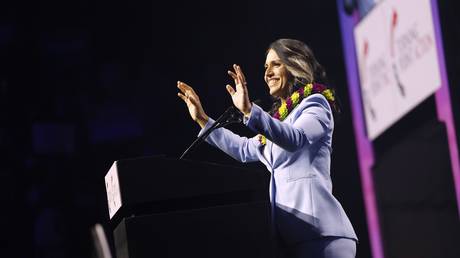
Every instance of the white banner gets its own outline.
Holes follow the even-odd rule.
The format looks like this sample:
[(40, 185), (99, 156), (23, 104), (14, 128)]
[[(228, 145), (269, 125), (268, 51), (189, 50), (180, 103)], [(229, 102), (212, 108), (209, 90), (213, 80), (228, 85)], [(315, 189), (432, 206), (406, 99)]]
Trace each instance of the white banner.
[(362, 98), (368, 136), (372, 141), (398, 120), (437, 90), (441, 85), (430, 0), (383, 0), (355, 27), (354, 33), (360, 77)]

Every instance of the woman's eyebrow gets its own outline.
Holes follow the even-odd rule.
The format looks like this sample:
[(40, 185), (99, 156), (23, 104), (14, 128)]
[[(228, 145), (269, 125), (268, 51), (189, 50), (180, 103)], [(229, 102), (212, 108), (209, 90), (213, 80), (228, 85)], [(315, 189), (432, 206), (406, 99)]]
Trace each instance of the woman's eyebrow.
[(275, 63), (275, 62), (279, 62), (282, 60), (280, 59), (275, 59), (277, 60), (272, 60), (269, 62), (264, 64), (264, 67), (268, 66), (268, 64)]

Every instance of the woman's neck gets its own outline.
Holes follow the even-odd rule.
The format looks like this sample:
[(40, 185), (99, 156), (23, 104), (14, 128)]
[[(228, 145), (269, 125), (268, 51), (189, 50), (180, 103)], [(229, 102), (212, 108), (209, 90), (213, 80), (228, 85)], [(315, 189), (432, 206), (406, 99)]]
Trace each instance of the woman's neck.
[(291, 95), (293, 90), (292, 90), (294, 86), (291, 84), (290, 83), (288, 88), (287, 86), (284, 91), (285, 92), (282, 92), (281, 96), (278, 98), (282, 101), (280, 102), (285, 102)]
[(281, 102), (285, 102), (290, 96), (289, 91), (288, 91), (283, 94), (280, 95), (282, 96), (279, 96), (279, 98)]

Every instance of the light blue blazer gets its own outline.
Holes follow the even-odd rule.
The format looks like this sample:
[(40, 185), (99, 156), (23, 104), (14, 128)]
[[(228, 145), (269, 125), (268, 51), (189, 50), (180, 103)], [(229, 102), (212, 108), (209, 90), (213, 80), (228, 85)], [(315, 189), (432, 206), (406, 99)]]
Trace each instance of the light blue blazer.
[[(320, 94), (312, 94), (306, 98), (282, 121), (273, 118), (254, 103), (249, 117), (244, 122), (250, 129), (256, 133), (265, 135), (267, 139), (265, 146), (260, 143), (257, 137), (249, 138), (239, 136), (224, 128), (217, 129), (208, 136), (206, 141), (241, 162), (261, 161), (271, 174), (270, 189), (270, 196), (275, 228), (281, 238), (288, 244), (292, 244), (324, 236), (334, 236), (345, 237), (357, 240), (357, 237), (349, 220), (341, 205), (332, 194), (332, 185), (330, 173), (332, 135), (334, 126), (334, 122), (330, 106), (324, 96)], [(200, 132), (200, 135), (215, 122), (210, 118), (206, 125)]]

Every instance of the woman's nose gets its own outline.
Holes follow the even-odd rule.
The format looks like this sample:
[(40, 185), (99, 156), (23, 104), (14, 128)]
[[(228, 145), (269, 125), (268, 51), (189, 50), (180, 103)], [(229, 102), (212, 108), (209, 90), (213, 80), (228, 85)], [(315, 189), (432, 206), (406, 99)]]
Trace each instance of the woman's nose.
[(265, 76), (268, 78), (272, 77), (274, 75), (272, 69), (268, 68), (265, 73)]

